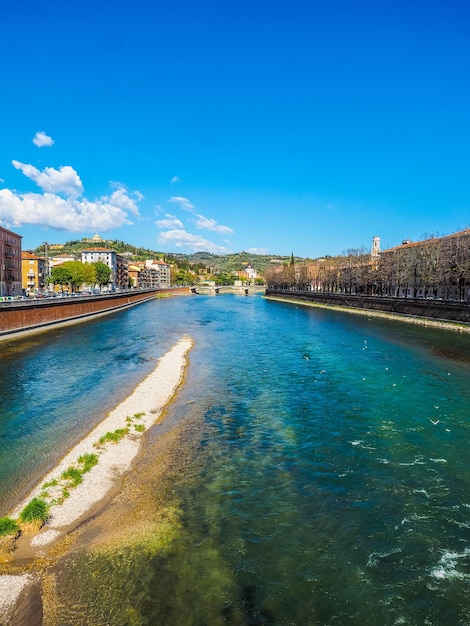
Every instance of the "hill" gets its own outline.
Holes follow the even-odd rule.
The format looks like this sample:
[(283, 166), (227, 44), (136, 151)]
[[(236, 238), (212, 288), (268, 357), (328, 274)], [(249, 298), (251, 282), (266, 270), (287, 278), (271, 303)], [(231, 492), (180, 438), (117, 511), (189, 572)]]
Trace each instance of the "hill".
[[(178, 253), (168, 253), (141, 247), (118, 240), (109, 240), (93, 241), (87, 239), (67, 241), (63, 244), (49, 244), (48, 249), (49, 256), (56, 254), (70, 254), (80, 256), (83, 249), (94, 247), (105, 247), (113, 250), (117, 253), (126, 256), (132, 261), (141, 261), (161, 258), (171, 264), (176, 265), (180, 268), (206, 268), (209, 273), (230, 273), (241, 269), (250, 263), (259, 274), (263, 274), (267, 267), (290, 260), (291, 256), (253, 254), (245, 251), (223, 255), (218, 255), (203, 251), (188, 254)], [(44, 244), (36, 248), (33, 252), (39, 255), (44, 255), (45, 249)], [(303, 261), (300, 257), (295, 257), (296, 262)]]

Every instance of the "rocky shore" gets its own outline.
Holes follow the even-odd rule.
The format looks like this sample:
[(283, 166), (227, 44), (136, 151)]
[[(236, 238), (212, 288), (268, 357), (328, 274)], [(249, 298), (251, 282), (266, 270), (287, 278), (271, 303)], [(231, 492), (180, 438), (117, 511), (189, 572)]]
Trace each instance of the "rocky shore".
[[(21, 535), (18, 541), (17, 553), (28, 556), (29, 560), (46, 556), (48, 550), (68, 533), (85, 521), (102, 500), (114, 489), (125, 472), (132, 468), (132, 463), (139, 451), (144, 432), (156, 422), (171, 399), (183, 379), (188, 353), (192, 346), (192, 339), (186, 335), (174, 345), (159, 361), (156, 367), (135, 389), (132, 394), (108, 414), (83, 440), (79, 442), (21, 503), (10, 513), (10, 517), (17, 518), (25, 505), (37, 496), (45, 499), (49, 505), (49, 520), (35, 536)], [(0, 626), (9, 624), (22, 593), (36, 582), (33, 571), (20, 574), (5, 574), (0, 577)], [(72, 486), (69, 480), (64, 478), (64, 472), (77, 467), (79, 459), (92, 454), (96, 463), (83, 475), (80, 483)], [(66, 490), (68, 496), (62, 497)]]

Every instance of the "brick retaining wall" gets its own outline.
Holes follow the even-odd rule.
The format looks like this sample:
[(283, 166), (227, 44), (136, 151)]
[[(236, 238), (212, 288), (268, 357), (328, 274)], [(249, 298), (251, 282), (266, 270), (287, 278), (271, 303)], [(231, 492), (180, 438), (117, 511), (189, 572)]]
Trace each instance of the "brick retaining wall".
[(380, 311), (393, 314), (412, 316), (464, 323), (470, 323), (470, 304), (465, 302), (423, 299), (387, 297), (375, 296), (365, 296), (349, 294), (327, 294), (329, 293), (271, 290), (267, 289), (265, 294), (273, 297), (304, 301), (342, 307)]
[(141, 303), (162, 295), (189, 294), (188, 287), (170, 289), (132, 292), (116, 294), (38, 300), (10, 302), (0, 305), (0, 336), (25, 331), (39, 330), (54, 324), (76, 321), (92, 316), (114, 311)]

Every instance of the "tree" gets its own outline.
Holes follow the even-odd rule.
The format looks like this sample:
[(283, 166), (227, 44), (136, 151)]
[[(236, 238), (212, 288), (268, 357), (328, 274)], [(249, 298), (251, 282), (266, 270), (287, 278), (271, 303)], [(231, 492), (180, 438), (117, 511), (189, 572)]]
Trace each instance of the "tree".
[(174, 284), (179, 285), (189, 285), (197, 283), (197, 276), (193, 273), (187, 270), (183, 269), (179, 269), (176, 273), (174, 280)]
[(57, 285), (61, 285), (61, 291), (63, 291), (63, 287), (70, 284), (70, 280), (71, 276), (69, 270), (65, 267), (66, 263), (63, 264), (63, 265), (52, 268), (47, 282)]
[(93, 264), (95, 271), (95, 281), (100, 287), (101, 290), (104, 285), (109, 284), (112, 271), (105, 263), (99, 261)]
[(82, 284), (86, 282), (87, 277), (89, 277), (88, 269), (85, 269), (85, 264), (79, 261), (68, 261), (63, 264), (63, 267), (66, 267), (70, 274), (70, 278), (69, 282), (72, 288), (72, 291), (76, 291)]
[(220, 273), (215, 275), (214, 276), (215, 284), (218, 285), (233, 285), (235, 280), (234, 276), (230, 274), (224, 273)]
[(94, 286), (97, 281), (95, 264), (82, 263), (82, 282), (90, 286)]

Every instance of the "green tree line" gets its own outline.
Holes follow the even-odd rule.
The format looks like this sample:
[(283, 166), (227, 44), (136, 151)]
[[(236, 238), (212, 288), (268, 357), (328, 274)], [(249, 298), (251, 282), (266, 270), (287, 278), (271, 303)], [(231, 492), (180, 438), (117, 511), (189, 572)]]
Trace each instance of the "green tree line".
[(97, 285), (101, 288), (109, 283), (111, 275), (111, 269), (105, 264), (101, 262), (91, 263), (83, 263), (79, 261), (68, 261), (59, 266), (52, 268), (48, 281), (50, 284), (59, 285), (63, 291), (66, 286), (73, 292), (77, 291), (83, 284), (91, 286)]

